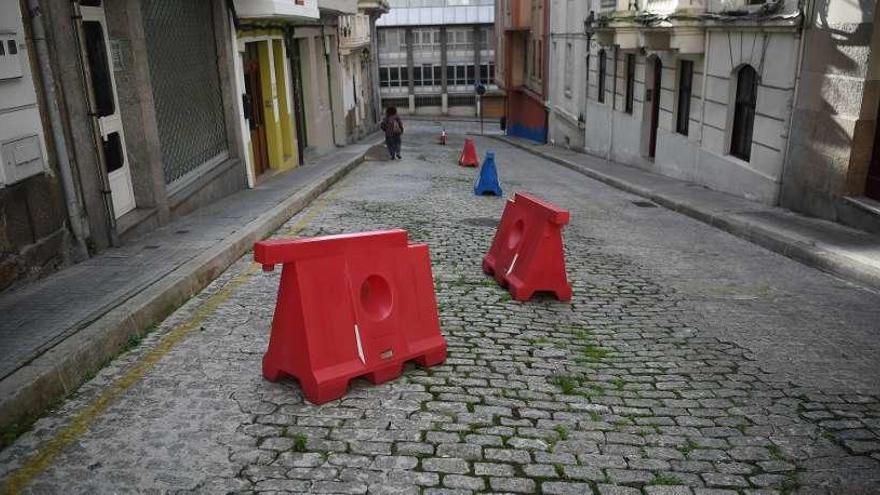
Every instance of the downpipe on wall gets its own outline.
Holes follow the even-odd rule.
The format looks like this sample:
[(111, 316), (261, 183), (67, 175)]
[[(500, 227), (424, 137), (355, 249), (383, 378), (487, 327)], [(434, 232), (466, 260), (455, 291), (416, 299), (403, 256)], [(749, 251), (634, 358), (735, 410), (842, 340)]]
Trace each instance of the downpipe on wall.
[(331, 121), (331, 133), (334, 146), (340, 146), (337, 142), (335, 114), (333, 100), (333, 92), (329, 48), (325, 33), (325, 24), (323, 18), (321, 21), (321, 31), (322, 47), (324, 52), (325, 64), (327, 79), (328, 98)]
[(90, 124), (98, 166), (96, 172), (104, 205), (105, 215), (109, 230), (109, 239), (111, 247), (120, 245), (115, 214), (112, 202), (112, 193), (107, 172), (106, 161), (103, 150), (103, 142), (99, 120), (96, 109), (96, 104), (89, 74), (88, 59), (85, 50), (85, 37), (82, 27), (82, 18), (79, 1), (75, 1), (71, 3), (74, 13), (71, 20), (75, 35), (76, 51), (84, 84), (83, 91), (89, 117)]
[(804, 54), (804, 50), (807, 24), (811, 21), (812, 15), (812, 0), (802, 0), (801, 13), (802, 11), (801, 25), (798, 31), (799, 35), (798, 52), (796, 64), (794, 88), (789, 115), (786, 144), (784, 151), (780, 172), (779, 185), (776, 198), (775, 205), (780, 205), (782, 201), (783, 190), (783, 186), (787, 164), (790, 154), (794, 117), (798, 99), (801, 79), (801, 70)]
[(606, 161), (611, 161), (612, 152), (614, 135), (614, 113), (616, 106), (617, 73), (618, 45), (615, 45), (614, 49), (613, 72), (613, 82), (611, 102), (611, 109), (609, 113), (609, 141), (606, 156)]
[(88, 250), (85, 242), (86, 232), (83, 223), (83, 212), (73, 178), (73, 169), (66, 141), (64, 136), (65, 132), (58, 101), (53, 70), (50, 57), (43, 14), (38, 0), (27, 0), (26, 6), (30, 22), (30, 26), (40, 74), (41, 87), (48, 114), (51, 136), (57, 160), (62, 189), (65, 200), (68, 220), (74, 239), (74, 261), (80, 261), (88, 257)]

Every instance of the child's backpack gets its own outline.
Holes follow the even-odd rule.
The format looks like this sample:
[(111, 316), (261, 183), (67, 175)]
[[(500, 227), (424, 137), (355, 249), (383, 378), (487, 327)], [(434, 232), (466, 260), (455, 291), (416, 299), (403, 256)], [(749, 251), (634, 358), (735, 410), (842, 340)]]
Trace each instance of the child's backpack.
[(389, 131), (390, 135), (395, 136), (399, 136), (403, 133), (403, 129), (400, 122), (399, 118), (391, 118), (389, 124)]

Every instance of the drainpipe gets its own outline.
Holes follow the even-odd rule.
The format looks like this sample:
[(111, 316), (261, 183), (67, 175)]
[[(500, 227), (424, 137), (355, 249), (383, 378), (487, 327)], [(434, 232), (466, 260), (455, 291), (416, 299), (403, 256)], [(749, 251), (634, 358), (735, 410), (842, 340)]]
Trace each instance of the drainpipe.
[(337, 142), (335, 124), (335, 114), (333, 102), (333, 91), (331, 73), (329, 49), (325, 35), (325, 24), (323, 18), (321, 21), (321, 29), (322, 45), (324, 53), (325, 62), (327, 77), (328, 96), (331, 121), (331, 133), (334, 146), (338, 146)]
[(609, 141), (606, 156), (606, 161), (611, 161), (614, 135), (614, 113), (616, 106), (617, 71), (618, 45), (614, 45), (613, 72), (613, 81), (611, 103), (611, 109), (609, 113)]
[(701, 148), (702, 146), (705, 116), (706, 93), (708, 74), (708, 61), (710, 50), (710, 41), (711, 39), (709, 30), (706, 28), (705, 33), (703, 74), (703, 78), (701, 86), (701, 104), (700, 127), (700, 134)]
[(799, 32), (800, 36), (796, 66), (795, 79), (791, 108), (789, 118), (786, 144), (783, 155), (782, 164), (780, 172), (779, 187), (775, 203), (776, 205), (780, 205), (782, 201), (783, 187), (783, 182), (785, 179), (785, 173), (788, 157), (789, 159), (792, 137), (792, 130), (801, 79), (801, 69), (803, 60), (805, 40), (806, 35), (805, 31), (808, 24), (811, 20), (812, 14), (812, 0), (804, 0), (803, 4), (801, 26)]
[(97, 177), (101, 192), (109, 233), (108, 235), (111, 247), (120, 245), (117, 233), (116, 219), (112, 202), (112, 194), (107, 173), (106, 163), (103, 151), (103, 142), (100, 125), (96, 111), (96, 104), (88, 71), (88, 61), (85, 49), (84, 34), (82, 29), (80, 5), (78, 1), (73, 1), (72, 5), (74, 12), (71, 21), (75, 35), (75, 41), (77, 45), (77, 55), (84, 83), (83, 96), (86, 101), (95, 149), (95, 153), (98, 166), (96, 170)]
[(52, 140), (57, 158), (62, 190), (65, 200), (68, 218), (73, 235), (75, 244), (74, 258), (78, 261), (88, 257), (88, 251), (85, 241), (85, 236), (83, 224), (83, 214), (74, 183), (72, 167), (68, 150), (64, 137), (64, 128), (56, 92), (54, 75), (51, 64), (43, 15), (38, 0), (27, 0), (27, 10), (29, 14), (31, 31), (40, 72), (41, 87), (46, 105), (51, 130)]

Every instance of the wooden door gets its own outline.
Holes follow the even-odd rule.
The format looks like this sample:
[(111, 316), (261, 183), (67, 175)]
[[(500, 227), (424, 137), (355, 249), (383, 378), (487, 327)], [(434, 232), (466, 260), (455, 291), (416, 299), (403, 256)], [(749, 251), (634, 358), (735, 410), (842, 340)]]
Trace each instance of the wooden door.
[(658, 126), (660, 106), (661, 76), (662, 78), (662, 64), (659, 58), (653, 58), (653, 77), (651, 105), (650, 126), (649, 157), (655, 157), (656, 151), (657, 132)]
[(244, 68), (245, 74), (246, 112), (249, 123), (250, 135), (254, 158), (254, 172), (257, 176), (263, 174), (269, 167), (268, 149), (263, 107), (262, 89), (259, 63), (257, 59), (245, 60)]

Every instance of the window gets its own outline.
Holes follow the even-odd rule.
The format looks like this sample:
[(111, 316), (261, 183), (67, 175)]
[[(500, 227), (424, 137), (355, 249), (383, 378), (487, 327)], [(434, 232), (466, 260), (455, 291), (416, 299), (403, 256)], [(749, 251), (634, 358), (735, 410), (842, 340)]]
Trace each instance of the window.
[(466, 84), (471, 86), (475, 85), (475, 66), (473, 65), (468, 65), (466, 68), (466, 74), (467, 78), (466, 80)]
[(418, 67), (414, 67), (413, 78), (414, 82), (414, 86), (422, 86), (422, 67), (420, 66), (416, 66)]
[(537, 54), (536, 58), (538, 67), (537, 68), (537, 75), (538, 79), (543, 79), (543, 57), (542, 59), (543, 51), (543, 41), (538, 39), (537, 48)]
[(635, 54), (630, 53), (626, 55), (625, 63), (626, 65), (626, 77), (625, 81), (626, 85), (625, 91), (625, 113), (633, 114), (634, 91), (635, 65)]
[[(99, 22), (87, 21), (82, 23), (84, 34), (86, 51), (89, 64), (92, 89), (94, 94), (97, 114), (102, 117), (115, 114), (115, 100), (113, 92), (111, 69), (107, 55), (103, 27)], [(9, 41), (9, 53), (13, 54), (14, 43)]]
[(420, 67), (415, 68), (415, 75), (421, 77), (422, 85), (427, 86), (432, 86), (436, 84), (440, 85), (440, 81), (433, 81), (433, 67), (429, 64), (424, 64)]
[(606, 68), (606, 54), (605, 50), (600, 50), (598, 55), (599, 57), (598, 90), (597, 98), (600, 103), (605, 103), (605, 90)]
[(573, 54), (572, 43), (568, 42), (570, 43), (566, 43), (565, 61), (564, 76), (564, 89), (567, 95), (570, 97), (572, 87), (573, 71), (574, 62), (573, 61)]
[(386, 67), (379, 67), (379, 81), (380, 87), (390, 87), (389, 78), (389, 69)]
[(586, 75), (585, 94), (585, 98), (588, 99), (589, 97), (589, 88), (590, 60), (590, 55), (589, 48), (586, 55), (585, 66)]
[(390, 76), (389, 77), (391, 87), (400, 87), (400, 67), (391, 67), (389, 71)]
[(689, 131), (690, 109), (690, 103), (692, 91), (693, 67), (693, 62), (688, 60), (681, 60), (680, 65), (680, 72), (678, 94), (676, 132), (687, 136)]
[(756, 104), (757, 88), (757, 75), (754, 69), (749, 65), (745, 65), (738, 71), (733, 125), (730, 154), (749, 162), (752, 140), (753, 128)]

